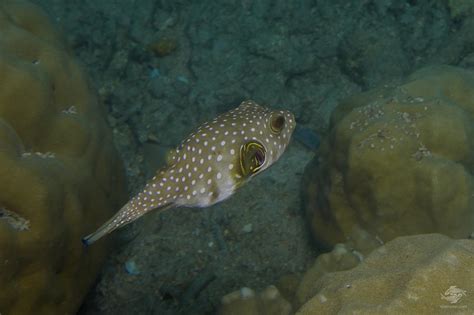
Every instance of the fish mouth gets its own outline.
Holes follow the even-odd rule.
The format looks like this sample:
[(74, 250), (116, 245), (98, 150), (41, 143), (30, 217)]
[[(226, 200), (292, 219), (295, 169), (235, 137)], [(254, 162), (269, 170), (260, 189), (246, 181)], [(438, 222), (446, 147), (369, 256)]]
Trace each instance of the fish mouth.
[(255, 163), (261, 167), (265, 162), (265, 153), (263, 149), (264, 148), (259, 148), (255, 153), (255, 159), (257, 163)]
[(252, 176), (263, 170), (265, 165), (267, 161), (267, 154), (265, 146), (259, 141), (252, 140), (248, 142), (241, 146), (240, 151), (240, 168), (241, 174), (245, 177)]

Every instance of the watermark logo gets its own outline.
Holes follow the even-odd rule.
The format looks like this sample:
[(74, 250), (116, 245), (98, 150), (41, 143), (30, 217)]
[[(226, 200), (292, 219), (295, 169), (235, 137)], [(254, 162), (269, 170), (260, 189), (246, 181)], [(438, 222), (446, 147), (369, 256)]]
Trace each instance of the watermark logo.
[[(440, 294), (442, 300), (446, 300), (448, 302), (453, 305), (451, 307), (456, 307), (452, 304), (456, 304), (461, 301), (463, 297), (467, 296), (467, 291), (457, 287), (458, 286), (450, 286), (445, 292)], [(443, 306), (445, 307), (449, 307), (450, 306)]]

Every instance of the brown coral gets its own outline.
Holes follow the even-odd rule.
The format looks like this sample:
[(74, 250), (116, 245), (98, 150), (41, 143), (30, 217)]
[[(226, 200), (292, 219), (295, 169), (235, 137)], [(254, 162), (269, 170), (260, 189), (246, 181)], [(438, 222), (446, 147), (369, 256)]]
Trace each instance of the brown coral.
[(0, 292), (0, 314), (65, 314), (74, 313), (94, 280), (105, 254), (106, 242), (85, 251), (80, 241), (81, 237), (117, 210), (125, 194), (125, 185), (120, 161), (112, 144), (111, 134), (106, 125), (103, 108), (99, 106), (86, 78), (64, 43), (43, 12), (37, 7), (24, 1), (1, 1), (0, 7), (0, 120), (0, 230), (0, 282), (3, 288)]
[(444, 314), (451, 312), (458, 314), (471, 314), (474, 307), (474, 300), (471, 295), (474, 290), (474, 270), (472, 266), (474, 255), (474, 240), (453, 240), (448, 237), (438, 234), (430, 234), (397, 238), (374, 251), (358, 266), (350, 270), (325, 274), (322, 278), (313, 279), (312, 284), (313, 297), (300, 308), (297, 315), (330, 314)]
[[(440, 234), (420, 235), (399, 237), (373, 251), (370, 255), (359, 262), (359, 257), (347, 245), (339, 244), (332, 252), (318, 256), (312, 268), (307, 271), (295, 292), (296, 296), (292, 305), (298, 315), (335, 314), (443, 314), (455, 312), (459, 314), (471, 314), (474, 307), (474, 299), (470, 296), (474, 290), (474, 270), (471, 265), (474, 255), (474, 240), (454, 240)], [(291, 305), (282, 297), (274, 286), (270, 286), (259, 295), (247, 288), (228, 294), (222, 299), (221, 314), (293, 314)]]
[(306, 210), (316, 241), (327, 248), (350, 239), (355, 230), (361, 230), (381, 242), (387, 242), (396, 236), (437, 232), (458, 238), (469, 236), (474, 229), (474, 163), (474, 74), (465, 70), (446, 66), (429, 68), (416, 72), (403, 84), (397, 87), (383, 87), (352, 97), (340, 105), (333, 114), (331, 124), (331, 135), (326, 139), (322, 157), (306, 170)]

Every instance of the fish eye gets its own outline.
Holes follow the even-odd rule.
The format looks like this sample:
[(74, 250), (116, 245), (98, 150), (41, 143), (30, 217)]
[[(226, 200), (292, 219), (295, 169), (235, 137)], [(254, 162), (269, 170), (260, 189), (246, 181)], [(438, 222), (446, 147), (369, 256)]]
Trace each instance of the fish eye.
[(277, 134), (281, 132), (285, 125), (285, 118), (283, 115), (279, 114), (276, 115), (271, 117), (270, 124), (270, 128), (273, 133), (277, 133)]
[(266, 151), (264, 146), (259, 142), (255, 141), (251, 141), (241, 146), (240, 153), (240, 164), (241, 172), (244, 177), (250, 176), (255, 174), (262, 169), (266, 159)]

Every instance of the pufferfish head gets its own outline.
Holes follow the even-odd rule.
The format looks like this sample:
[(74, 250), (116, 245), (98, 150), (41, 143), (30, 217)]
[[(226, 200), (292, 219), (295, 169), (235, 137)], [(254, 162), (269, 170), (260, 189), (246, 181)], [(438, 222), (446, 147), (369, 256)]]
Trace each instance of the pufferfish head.
[(236, 168), (235, 175), (239, 175), (243, 178), (247, 178), (252, 177), (263, 171), (279, 159), (286, 149), (290, 141), (293, 132), (296, 126), (294, 115), (290, 112), (286, 110), (271, 110), (250, 101), (239, 106), (236, 110), (236, 115), (242, 115), (239, 111), (244, 111), (243, 118), (242, 127), (251, 126), (246, 129), (242, 129), (239, 146), (239, 153), (237, 157), (240, 166)]

